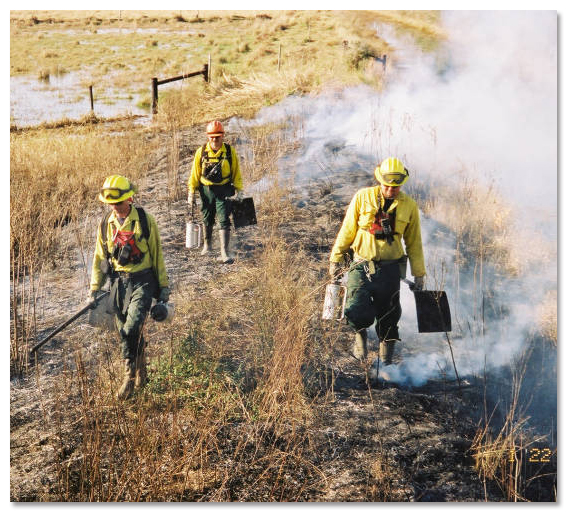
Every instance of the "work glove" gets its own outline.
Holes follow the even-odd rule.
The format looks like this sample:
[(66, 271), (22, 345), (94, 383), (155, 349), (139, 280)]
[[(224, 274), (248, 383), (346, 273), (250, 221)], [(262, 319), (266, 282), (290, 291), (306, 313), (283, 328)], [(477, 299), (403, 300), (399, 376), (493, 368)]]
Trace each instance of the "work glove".
[(240, 190), (238, 190), (236, 194), (235, 199), (237, 201), (242, 201), (244, 197), (243, 194), (244, 193)]
[(162, 288), (161, 288), (158, 300), (160, 302), (167, 303), (169, 299), (170, 294), (170, 290), (169, 287), (164, 287)]
[(99, 290), (90, 290), (87, 297), (86, 301), (86, 305), (88, 306), (92, 309), (94, 309), (96, 305), (96, 300), (99, 294)]
[(329, 268), (329, 275), (330, 275), (333, 282), (337, 282), (340, 280), (341, 270), (341, 266), (340, 264), (335, 262), (331, 262)]
[(188, 195), (188, 199), (187, 199), (189, 207), (191, 208), (194, 205), (195, 201), (195, 197), (194, 192), (189, 192)]
[(416, 291), (422, 291), (425, 285), (425, 276), (421, 276), (419, 277), (415, 277), (414, 280), (414, 290)]

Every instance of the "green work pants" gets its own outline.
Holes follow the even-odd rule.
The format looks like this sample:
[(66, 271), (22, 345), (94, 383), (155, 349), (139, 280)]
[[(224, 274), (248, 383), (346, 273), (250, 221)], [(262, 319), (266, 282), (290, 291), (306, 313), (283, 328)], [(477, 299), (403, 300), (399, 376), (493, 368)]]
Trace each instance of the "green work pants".
[(227, 199), (234, 194), (234, 186), (229, 183), (222, 185), (212, 185), (210, 186), (200, 185), (199, 190), (201, 201), (201, 209), (204, 225), (210, 227), (214, 225), (215, 219), (215, 215), (218, 217), (220, 229), (230, 229), (230, 201)]
[(137, 278), (118, 278), (115, 317), (115, 324), (118, 330), (121, 340), (123, 358), (133, 361), (142, 353), (144, 347), (143, 326), (152, 304), (152, 299), (156, 296), (159, 289), (159, 285), (153, 273), (149, 273)]
[(388, 340), (399, 339), (398, 324), (402, 312), (399, 298), (400, 286), (400, 265), (396, 262), (381, 265), (376, 263), (375, 274), (369, 275), (368, 263), (359, 263), (351, 268), (348, 275), (347, 290), (347, 296), (345, 306), (345, 316), (349, 325), (357, 331), (369, 327), (376, 321), (376, 331), (380, 340)]

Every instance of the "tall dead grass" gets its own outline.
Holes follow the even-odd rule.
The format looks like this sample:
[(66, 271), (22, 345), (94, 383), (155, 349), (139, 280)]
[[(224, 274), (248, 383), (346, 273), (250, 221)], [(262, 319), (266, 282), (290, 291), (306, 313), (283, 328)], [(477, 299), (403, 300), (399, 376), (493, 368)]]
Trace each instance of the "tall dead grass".
[(42, 132), (11, 134), (10, 169), (10, 218), (11, 306), (12, 331), (11, 336), (11, 361), (14, 368), (20, 371), (25, 359), (27, 343), (36, 330), (35, 317), (35, 300), (38, 289), (38, 281), (43, 270), (56, 268), (73, 255), (65, 252), (67, 245), (62, 239), (67, 225), (80, 219), (96, 205), (97, 194), (106, 176), (113, 174), (126, 174), (135, 181), (143, 176), (147, 170), (149, 147), (137, 133), (131, 133), (115, 136), (86, 130), (82, 132), (48, 130)]
[(88, 359), (82, 346), (71, 344), (64, 352), (70, 359), (50, 390), (56, 405), (45, 420), (54, 433), (47, 442), (54, 451), (55, 482), (42, 499), (64, 501), (290, 501), (307, 498), (311, 489), (326, 485), (324, 474), (312, 461), (309, 425), (313, 420), (312, 393), (304, 379), (305, 369), (312, 365), (312, 345), (316, 342), (311, 323), (320, 306), (317, 291), (320, 285), (317, 273), (306, 264), (307, 255), (285, 239), (282, 227), (295, 216), (287, 184), (277, 180), (277, 159), (296, 145), (295, 138), (282, 132), (278, 126), (246, 129), (253, 157), (242, 169), (250, 183), (266, 177), (272, 184), (256, 196), (258, 216), (262, 218), (250, 257), (238, 262), (238, 273), (215, 266), (211, 278), (184, 290), (185, 301), (175, 303), (178, 313), (168, 333), (169, 343), (150, 345), (150, 384), (126, 404), (113, 398), (120, 383), (118, 348), (112, 339), (105, 339)]
[(300, 94), (317, 91), (316, 83), (324, 84), (325, 80), (319, 73), (318, 69), (294, 69), (284, 73), (258, 73), (246, 78), (240, 78), (235, 75), (223, 73), (216, 82), (210, 85), (193, 82), (182, 89), (165, 94), (160, 100), (156, 123), (167, 126), (183, 126), (202, 123), (214, 118), (225, 118), (234, 116), (251, 117), (263, 106), (274, 104), (291, 94)]
[[(455, 241), (455, 271), (456, 307), (452, 311), (454, 324), (474, 337), (488, 334), (492, 318), (504, 321), (509, 314), (509, 305), (493, 300), (500, 293), (499, 286), (511, 279), (522, 279), (525, 272), (544, 264), (551, 263), (555, 255), (552, 247), (532, 233), (527, 236), (515, 219), (513, 209), (494, 187), (484, 185), (476, 179), (463, 178), (456, 187), (439, 188), (424, 201), (423, 206), (428, 215), (448, 226)], [(529, 461), (529, 447), (547, 441), (551, 451), (554, 446), (553, 436), (539, 435), (534, 427), (538, 420), (527, 413), (532, 400), (552, 401), (554, 368), (547, 366), (555, 361), (552, 355), (541, 357), (547, 363), (538, 365), (530, 363), (531, 351), (537, 350), (546, 354), (554, 351), (557, 343), (557, 290), (549, 290), (540, 304), (533, 304), (536, 321), (527, 333), (515, 334), (525, 336), (523, 353), (508, 366), (500, 370), (506, 377), (494, 371), (485, 376), (485, 394), (491, 397), (484, 405), (484, 412), (471, 448), (475, 462), (475, 467), (484, 483), (487, 497), (494, 483), (507, 501), (528, 501), (539, 496), (549, 497), (549, 490), (553, 488), (554, 467), (545, 466), (546, 474), (538, 473), (537, 465)], [(460, 322), (460, 308), (467, 308), (466, 314), (472, 319), (463, 327)], [(445, 276), (433, 275), (437, 286), (442, 286)], [(460, 292), (468, 294), (466, 302), (460, 299)], [(503, 344), (510, 332), (500, 334)], [(471, 281), (461, 286), (461, 278)], [(508, 293), (502, 291), (501, 297), (509, 297)], [(534, 490), (546, 479), (540, 490)], [(546, 412), (552, 414), (556, 412), (550, 409)]]
[[(515, 502), (530, 501), (534, 498), (538, 501), (554, 501), (556, 497), (556, 487), (557, 464), (553, 464), (552, 458), (556, 456), (556, 448), (554, 434), (537, 434), (528, 412), (530, 402), (537, 397), (531, 395), (533, 390), (525, 390), (528, 373), (534, 373), (534, 365), (530, 362), (534, 346), (530, 345), (510, 368), (510, 396), (498, 398), (504, 403), (496, 403), (492, 411), (486, 410), (472, 443), (471, 450), (475, 463), (475, 468), (484, 484), (486, 493), (489, 482), (495, 483), (506, 500)], [(542, 377), (530, 375), (530, 382), (538, 382)], [(543, 444), (545, 449), (532, 448)]]
[(521, 268), (521, 261), (514, 242), (516, 228), (511, 208), (494, 187), (485, 185), (475, 178), (464, 177), (456, 187), (438, 189), (426, 202), (425, 209), (433, 218), (442, 219), (456, 236), (456, 257), (458, 266), (467, 267), (478, 265), (480, 273), (482, 263), (490, 262), (507, 274), (517, 275)]
[(318, 305), (312, 299), (312, 289), (317, 286), (317, 276), (304, 269), (305, 254), (293, 248), (278, 236), (276, 229), (262, 232), (260, 243), (262, 249), (250, 260), (239, 263), (239, 272), (227, 273), (198, 290), (190, 298), (190, 317), (174, 328), (177, 337), (170, 346), (154, 347), (150, 373), (151, 383), (128, 404), (117, 402), (113, 393), (119, 384), (119, 375), (108, 361), (103, 361), (90, 375), (78, 356), (59, 389), (58, 403), (78, 403), (78, 407), (58, 409), (58, 423), (65, 426), (65, 450), (59, 450), (58, 494), (50, 497), (67, 501), (290, 501), (303, 498), (311, 487), (320, 488), (324, 479), (322, 471), (313, 464), (309, 450), (308, 427), (312, 419), (311, 403), (304, 385), (303, 370), (309, 365), (310, 321)]

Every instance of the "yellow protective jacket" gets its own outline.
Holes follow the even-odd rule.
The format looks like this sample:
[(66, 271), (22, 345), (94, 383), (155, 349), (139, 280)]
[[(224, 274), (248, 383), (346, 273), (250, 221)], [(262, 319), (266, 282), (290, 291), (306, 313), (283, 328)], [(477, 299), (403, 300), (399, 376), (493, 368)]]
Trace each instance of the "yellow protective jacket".
[(226, 153), (227, 149), (225, 144), (223, 143), (220, 149), (216, 152), (211, 149), (208, 141), (204, 150), (207, 152), (209, 161), (214, 162), (224, 157), (222, 164), (222, 174), (223, 180), (219, 183), (213, 183), (202, 176), (202, 168), (201, 163), (203, 146), (199, 147), (196, 152), (194, 158), (191, 173), (188, 182), (188, 189), (189, 193), (193, 193), (198, 188), (200, 184), (207, 185), (221, 185), (232, 182), (237, 191), (241, 191), (243, 187), (238, 157), (234, 147), (230, 146), (231, 151), (232, 169), (230, 168), (228, 160), (226, 158)]
[[(114, 250), (113, 230), (133, 231), (137, 246), (144, 255), (141, 262), (137, 264), (130, 263), (124, 266), (119, 265), (118, 261), (112, 257), (111, 262), (115, 271), (132, 273), (147, 269), (152, 268), (161, 288), (170, 286), (165, 266), (158, 228), (154, 217), (146, 212), (150, 235), (148, 240), (142, 236), (142, 228), (138, 212), (132, 205), (131, 211), (122, 225), (118, 222), (115, 212), (111, 213), (106, 226), (107, 233), (106, 242), (108, 254), (112, 255)], [(103, 246), (103, 242), (100, 229), (97, 229), (97, 236), (93, 261), (90, 288), (92, 290), (100, 290), (106, 279), (100, 268), (100, 263), (106, 256)], [(131, 229), (134, 222), (134, 230)]]
[(342, 225), (331, 252), (330, 261), (338, 263), (343, 261), (344, 255), (351, 247), (357, 260), (393, 260), (401, 258), (404, 254), (402, 239), (405, 245), (413, 276), (420, 277), (426, 275), (422, 244), (419, 213), (416, 202), (400, 190), (398, 197), (392, 203), (388, 211), (390, 213), (396, 210), (394, 230), (394, 239), (391, 245), (384, 239), (376, 239), (374, 235), (369, 232), (380, 206), (384, 207), (384, 199), (379, 186), (360, 189), (354, 196), (349, 205)]

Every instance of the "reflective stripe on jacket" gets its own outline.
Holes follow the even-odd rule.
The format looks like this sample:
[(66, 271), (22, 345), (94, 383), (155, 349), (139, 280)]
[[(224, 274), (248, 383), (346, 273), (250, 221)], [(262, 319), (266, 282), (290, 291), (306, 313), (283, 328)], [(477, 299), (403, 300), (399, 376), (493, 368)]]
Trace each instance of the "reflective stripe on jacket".
[[(202, 146), (197, 149), (194, 158), (192, 168), (188, 183), (188, 191), (193, 192), (202, 184), (207, 186), (214, 185), (222, 185), (228, 183), (232, 183), (237, 191), (243, 188), (241, 175), (238, 158), (234, 147), (230, 146), (232, 158), (232, 170), (228, 161), (225, 157), (222, 163), (222, 181), (218, 183), (214, 183), (206, 179), (202, 174), (202, 166), (201, 164), (203, 147)], [(223, 143), (219, 151), (215, 152), (210, 148), (208, 141), (205, 147), (210, 161), (218, 160), (226, 154), (226, 145)]]
[(375, 216), (380, 207), (384, 205), (384, 200), (379, 186), (362, 188), (355, 194), (348, 207), (341, 227), (331, 252), (330, 261), (337, 263), (343, 261), (344, 254), (351, 248), (354, 252), (355, 259), (372, 260), (393, 260), (398, 259), (404, 255), (402, 240), (405, 244), (413, 276), (425, 276), (425, 268), (422, 244), (419, 212), (416, 202), (401, 190), (387, 212), (391, 213), (395, 210), (394, 240), (390, 245), (386, 239), (377, 239), (368, 231), (374, 222)]
[(149, 239), (143, 238), (142, 229), (137, 209), (133, 207), (121, 226), (114, 211), (110, 216), (106, 226), (107, 232), (106, 243), (108, 253), (104, 251), (100, 229), (97, 229), (97, 236), (92, 267), (90, 290), (99, 290), (106, 279), (100, 268), (101, 261), (105, 259), (107, 254), (112, 255), (114, 250), (113, 234), (118, 230), (127, 231), (133, 231), (137, 246), (143, 254), (142, 262), (135, 264), (131, 263), (121, 266), (115, 258), (111, 256), (111, 262), (115, 271), (133, 273), (152, 268), (161, 288), (169, 286), (169, 282), (165, 266), (158, 228), (154, 217), (146, 212), (150, 234)]

